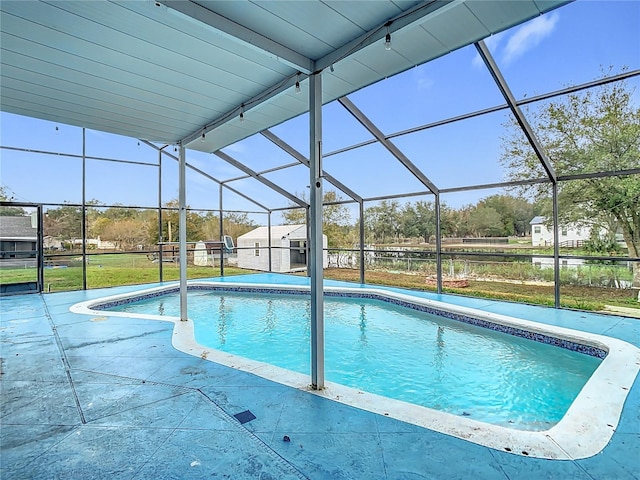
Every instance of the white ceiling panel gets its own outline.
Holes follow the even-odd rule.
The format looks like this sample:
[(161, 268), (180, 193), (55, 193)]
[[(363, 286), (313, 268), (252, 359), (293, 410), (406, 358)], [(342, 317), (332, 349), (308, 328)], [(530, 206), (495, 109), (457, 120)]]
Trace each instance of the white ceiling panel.
[[(2, 37), (0, 44), (0, 105), (3, 111), (165, 143), (192, 141), (189, 147), (212, 152), (307, 111), (306, 81), (302, 81), (303, 92), (297, 96), (293, 91), (299, 65), (333, 61), (335, 70), (324, 75), (323, 103), (326, 103), (402, 71), (562, 5), (566, 0), (444, 0), (438, 1), (384, 0), (367, 2), (306, 0), (278, 1), (118, 1), (25, 1), (1, 0), (0, 7)], [(383, 40), (387, 24), (392, 32), (393, 51), (384, 51)], [(239, 122), (240, 105), (247, 105), (244, 122)], [(208, 132), (205, 142), (198, 142), (203, 128)]]
[(467, 7), (488, 30), (493, 32), (503, 30), (513, 26), (512, 22), (517, 18), (530, 17), (538, 16), (539, 10), (535, 3), (531, 2), (519, 2), (499, 0), (485, 0), (478, 2), (471, 2), (467, 3)]
[(484, 26), (475, 15), (471, 12), (467, 6), (468, 2), (456, 4), (449, 8), (442, 9), (435, 18), (429, 19), (422, 26), (450, 51), (451, 51), (488, 36), (493, 33)]

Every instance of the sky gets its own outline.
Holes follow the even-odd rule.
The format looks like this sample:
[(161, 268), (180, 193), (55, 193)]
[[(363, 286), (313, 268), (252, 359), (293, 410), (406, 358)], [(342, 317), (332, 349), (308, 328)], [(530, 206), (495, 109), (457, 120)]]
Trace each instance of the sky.
[[(597, 79), (605, 72), (620, 73), (623, 67), (640, 70), (640, 0), (610, 1), (579, 0), (485, 40), (515, 98), (519, 99)], [(503, 98), (473, 46), (469, 46), (348, 95), (351, 101), (387, 135), (420, 125), (504, 103)], [(441, 189), (504, 181), (506, 177), (500, 162), (502, 139), (510, 113), (504, 111), (395, 138), (392, 142)], [(86, 130), (87, 155), (136, 161), (148, 164), (119, 164), (97, 160), (87, 162), (87, 200), (95, 199), (106, 206), (115, 203), (153, 207), (158, 204), (157, 152), (135, 139)], [(0, 154), (0, 182), (14, 201), (58, 203), (82, 201), (81, 161), (76, 158), (2, 150)], [(365, 198), (425, 191), (425, 187), (378, 143), (324, 159), (324, 169)], [(80, 155), (82, 151), (82, 132), (80, 128), (2, 113), (0, 117), (0, 145)], [(371, 135), (336, 101), (323, 107), (323, 150), (325, 154), (370, 139)], [(292, 162), (292, 158), (259, 134), (224, 149), (226, 153), (257, 171)], [(219, 186), (195, 172), (187, 172), (187, 203), (194, 208), (218, 208)], [(241, 176), (241, 172), (213, 155), (187, 150), (187, 161), (217, 179), (225, 180)], [(308, 156), (308, 116), (303, 115), (275, 127), (271, 130), (302, 153)], [(252, 178), (229, 183), (269, 208), (286, 207), (290, 202)], [(308, 170), (301, 166), (264, 175), (290, 192), (308, 196)], [(162, 203), (177, 198), (177, 162), (165, 157), (163, 161)], [(504, 191), (495, 189), (442, 195), (442, 201), (455, 208), (474, 203), (481, 198)], [(259, 207), (225, 190), (223, 209), (262, 211)], [(640, 80), (636, 77), (627, 83), (636, 88), (635, 99), (640, 105)], [(257, 223), (266, 224), (266, 214), (250, 214)], [(408, 200), (432, 200), (425, 195)], [(355, 221), (356, 209), (350, 208)], [(280, 222), (277, 215), (271, 223)], [(333, 188), (325, 182), (325, 190)]]

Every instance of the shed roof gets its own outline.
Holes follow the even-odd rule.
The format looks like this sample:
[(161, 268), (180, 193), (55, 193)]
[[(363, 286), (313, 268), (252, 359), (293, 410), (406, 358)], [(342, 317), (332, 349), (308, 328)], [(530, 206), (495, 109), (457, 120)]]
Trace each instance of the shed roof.
[[(271, 226), (271, 238), (275, 240), (282, 239), (297, 234), (294, 238), (306, 238), (306, 225), (280, 225), (280, 226)], [(268, 227), (263, 226), (255, 229), (245, 234), (238, 237), (238, 240), (243, 239), (243, 240), (258, 239), (268, 239)]]

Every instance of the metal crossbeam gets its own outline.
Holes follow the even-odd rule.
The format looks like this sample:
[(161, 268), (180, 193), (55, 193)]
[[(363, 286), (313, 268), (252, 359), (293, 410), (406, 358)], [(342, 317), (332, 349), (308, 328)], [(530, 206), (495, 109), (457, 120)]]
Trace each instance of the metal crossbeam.
[(395, 145), (392, 141), (388, 140), (385, 136), (369, 118), (362, 112), (346, 97), (340, 97), (338, 100), (342, 106), (357, 119), (376, 139), (379, 142), (399, 161), (424, 185), (434, 194), (438, 194), (439, 190), (432, 181), (425, 176), (423, 172), (404, 155)]
[[(269, 129), (261, 132), (262, 135), (296, 159), (305, 166), (310, 167), (309, 159), (308, 159), (302, 154), (283, 140), (274, 134)], [(322, 175), (327, 181), (356, 201), (360, 202), (363, 199), (359, 195), (334, 177), (323, 170)]]
[(426, 17), (441, 9), (446, 8), (451, 4), (455, 4), (460, 3), (460, 0), (431, 0), (421, 2), (415, 6), (403, 12), (397, 16), (389, 19), (373, 28), (320, 59), (316, 60), (316, 71), (321, 71), (345, 58), (350, 56), (370, 45), (384, 38), (387, 32), (392, 33), (422, 21)]
[(298, 52), (233, 21), (198, 4), (190, 1), (162, 0), (156, 1), (188, 17), (194, 21), (208, 25), (221, 34), (247, 47), (267, 55), (305, 74), (311, 73), (311, 60)]
[(213, 153), (223, 160), (247, 174), (275, 191), (301, 207), (305, 208), (309, 205), (305, 202), (269, 180), (259, 175), (258, 173), (221, 151), (217, 151)]
[(508, 105), (527, 138), (535, 153), (548, 175), (551, 181), (555, 183), (557, 180), (557, 176), (549, 158), (519, 106), (506, 81), (502, 75), (486, 44), (482, 40), (474, 44), (476, 48), (506, 101)]
[[(245, 199), (266, 211), (270, 210), (269, 208), (263, 205), (247, 195), (227, 185), (223, 182), (198, 168), (186, 162), (186, 167), (213, 181), (214, 182), (224, 186), (225, 188)], [(179, 161), (179, 158), (173, 155), (166, 151), (163, 151), (163, 154), (176, 161)], [(142, 142), (154, 148), (159, 151), (161, 150), (156, 146), (152, 143), (145, 140), (139, 140)]]

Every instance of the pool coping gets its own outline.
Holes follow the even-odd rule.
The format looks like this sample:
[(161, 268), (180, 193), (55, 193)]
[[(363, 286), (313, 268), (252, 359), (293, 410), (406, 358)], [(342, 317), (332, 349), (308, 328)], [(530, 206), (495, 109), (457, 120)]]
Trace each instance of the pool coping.
[[(327, 381), (324, 390), (312, 390), (309, 384), (309, 376), (199, 345), (195, 340), (193, 323), (175, 317), (107, 311), (94, 308), (99, 305), (145, 295), (162, 294), (176, 289), (178, 283), (103, 297), (78, 303), (70, 307), (70, 311), (79, 314), (148, 319), (174, 323), (172, 345), (179, 351), (233, 368), (249, 372), (272, 381), (348, 405), (499, 450), (530, 457), (563, 460), (586, 458), (597, 454), (607, 445), (616, 429), (627, 395), (640, 369), (640, 349), (619, 339), (478, 310), (373, 287), (323, 287), (328, 293), (361, 296), (367, 293), (397, 301), (420, 305), (452, 314), (472, 317), (490, 323), (552, 337), (605, 351), (607, 355), (583, 388), (562, 419), (550, 429), (543, 431), (526, 431), (490, 424), (358, 390)], [(279, 284), (229, 283), (210, 281), (189, 282), (189, 288), (213, 288), (225, 290), (255, 290), (309, 292), (309, 286)]]

